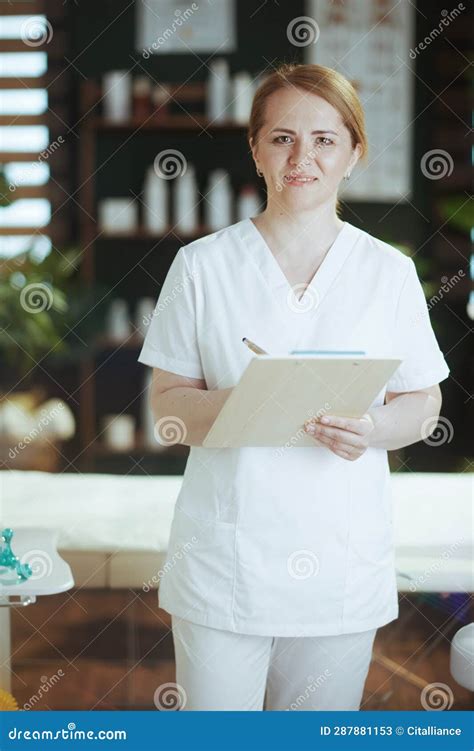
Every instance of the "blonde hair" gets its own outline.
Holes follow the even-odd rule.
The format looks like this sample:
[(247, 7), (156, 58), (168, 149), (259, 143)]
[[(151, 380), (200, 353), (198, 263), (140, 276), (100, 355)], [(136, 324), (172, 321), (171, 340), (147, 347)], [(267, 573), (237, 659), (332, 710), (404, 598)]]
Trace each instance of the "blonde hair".
[(296, 87), (321, 97), (334, 107), (340, 113), (344, 126), (349, 130), (353, 150), (359, 143), (361, 150), (360, 158), (364, 160), (368, 151), (368, 145), (363, 108), (356, 90), (350, 81), (334, 69), (314, 64), (303, 64), (290, 63), (281, 65), (265, 78), (256, 91), (253, 99), (247, 135), (249, 143), (257, 144), (258, 135), (264, 124), (267, 99), (278, 90)]

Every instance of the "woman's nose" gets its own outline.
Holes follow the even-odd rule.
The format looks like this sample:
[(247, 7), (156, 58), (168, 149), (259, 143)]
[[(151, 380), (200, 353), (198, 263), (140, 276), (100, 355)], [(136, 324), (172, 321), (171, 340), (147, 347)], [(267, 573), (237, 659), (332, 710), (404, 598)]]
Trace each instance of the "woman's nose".
[(312, 158), (311, 146), (302, 141), (294, 144), (293, 149), (292, 147), (290, 158), (290, 162), (294, 165), (309, 166), (314, 158), (314, 155)]

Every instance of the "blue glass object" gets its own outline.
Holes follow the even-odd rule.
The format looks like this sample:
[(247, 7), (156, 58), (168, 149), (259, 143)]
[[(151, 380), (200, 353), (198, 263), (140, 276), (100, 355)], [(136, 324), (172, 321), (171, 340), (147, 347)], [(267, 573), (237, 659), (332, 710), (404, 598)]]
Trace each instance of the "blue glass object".
[[(1, 535), (2, 543), (0, 547), (0, 584), (10, 584), (21, 583), (27, 580), (33, 573), (29, 564), (22, 564), (17, 556), (14, 555), (11, 546), (11, 542), (13, 535), (13, 529), (7, 528), (2, 531)], [(4, 577), (7, 573), (7, 578)]]
[(351, 356), (360, 355), (364, 355), (367, 353), (364, 351), (344, 351), (340, 350), (336, 351), (326, 350), (291, 350), (290, 354), (302, 355), (313, 354), (336, 355), (353, 355)]

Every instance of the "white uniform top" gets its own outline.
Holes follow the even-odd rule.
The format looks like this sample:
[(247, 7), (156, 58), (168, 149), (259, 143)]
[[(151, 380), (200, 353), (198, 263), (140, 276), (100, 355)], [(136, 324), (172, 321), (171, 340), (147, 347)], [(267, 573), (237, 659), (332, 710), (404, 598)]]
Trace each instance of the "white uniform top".
[[(199, 624), (248, 634), (280, 636), (309, 636), (359, 632), (384, 625), (398, 616), (389, 471), (386, 449), (369, 448), (358, 460), (348, 461), (317, 445), (304, 447), (191, 448), (175, 510), (166, 562), (160, 575), (159, 605), (169, 612)], [(400, 251), (346, 222), (298, 304), (284, 273), (252, 220), (246, 219), (180, 248), (165, 280), (138, 361), (192, 378), (204, 378), (209, 390), (234, 387), (254, 354), (241, 342), (244, 335), (272, 354), (288, 354), (292, 349), (363, 350), (370, 355), (396, 356), (404, 360), (385, 389), (394, 392), (417, 390), (437, 384), (448, 376), (449, 370), (432, 331), (424, 295), (413, 261)], [(383, 405), (385, 388), (371, 405)]]

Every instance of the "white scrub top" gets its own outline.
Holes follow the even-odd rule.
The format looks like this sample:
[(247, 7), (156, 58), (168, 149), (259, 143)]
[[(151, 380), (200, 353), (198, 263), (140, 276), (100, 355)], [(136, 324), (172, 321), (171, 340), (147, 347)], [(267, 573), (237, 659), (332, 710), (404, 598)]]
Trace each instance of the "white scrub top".
[[(340, 458), (324, 447), (280, 447), (211, 448), (191, 447), (173, 519), (166, 561), (160, 574), (159, 605), (168, 612), (202, 625), (248, 634), (280, 636), (312, 636), (358, 632), (382, 626), (398, 617), (389, 465), (386, 449), (370, 448), (355, 462)], [(448, 376), (449, 370), (431, 327), (426, 302), (413, 261), (400, 251), (345, 222), (299, 303), (290, 285), (259, 230), (248, 218), (180, 248), (165, 279), (138, 361), (191, 378), (205, 379), (208, 390), (234, 387), (254, 354), (241, 341), (246, 336), (271, 354), (286, 354), (294, 349), (363, 350), (369, 355), (395, 356), (403, 361), (385, 389), (392, 392), (417, 390), (437, 384)], [(372, 406), (384, 404), (385, 388), (375, 399)]]

